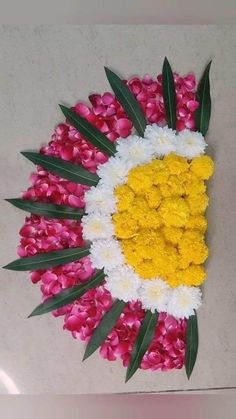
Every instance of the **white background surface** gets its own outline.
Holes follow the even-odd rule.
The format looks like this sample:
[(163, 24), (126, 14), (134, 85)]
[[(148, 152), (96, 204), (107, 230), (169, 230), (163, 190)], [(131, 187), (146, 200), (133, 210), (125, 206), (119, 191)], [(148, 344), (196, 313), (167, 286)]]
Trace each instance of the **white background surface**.
[(65, 23), (88, 24), (192, 24), (234, 24), (236, 20), (236, 13), (235, 0), (192, 0), (83, 0), (23, 0), (19, 1), (15, 0), (0, 0), (0, 22), (13, 24), (24, 23), (53, 23), (58, 24)]
[[(98, 353), (81, 364), (84, 344), (71, 338), (69, 333), (61, 331), (62, 320), (48, 316), (27, 320), (27, 316), (40, 301), (40, 293), (36, 286), (31, 285), (25, 273), (1, 271), (0, 290), (1, 329), (3, 336), (0, 342), (1, 366), (0, 378), (9, 377), (20, 393), (60, 393), (67, 394), (141, 392), (154, 392), (170, 390), (221, 388), (233, 387), (236, 383), (235, 370), (236, 341), (234, 332), (235, 324), (235, 215), (236, 211), (235, 188), (236, 178), (235, 168), (236, 146), (235, 137), (236, 91), (235, 64), (235, 27), (210, 26), (206, 27), (110, 26), (103, 27), (55, 26), (8, 27), (4, 25), (0, 31), (1, 75), (0, 79), (1, 99), (0, 107), (1, 123), (1, 172), (0, 181), (2, 198), (18, 196), (28, 185), (27, 177), (34, 167), (19, 154), (20, 150), (37, 149), (44, 142), (48, 141), (53, 128), (62, 119), (56, 103), (74, 104), (79, 99), (85, 100), (90, 92), (102, 92), (109, 88), (102, 68), (106, 64), (126, 77), (136, 74), (143, 75), (147, 72), (154, 76), (161, 71), (163, 57), (167, 55), (174, 70), (183, 74), (192, 70), (199, 76), (209, 59), (213, 58), (211, 79), (213, 107), (211, 125), (208, 141), (214, 149), (216, 161), (216, 173), (210, 187), (211, 204), (208, 213), (210, 223), (208, 240), (211, 248), (211, 256), (208, 263), (208, 280), (204, 289), (204, 305), (199, 314), (200, 344), (197, 364), (189, 383), (186, 378), (184, 370), (167, 373), (138, 372), (130, 382), (124, 385), (125, 371), (119, 362), (111, 363), (101, 359)], [(23, 213), (4, 202), (1, 206), (1, 266), (16, 258), (15, 250), (18, 239), (17, 233), (23, 222)], [(2, 385), (1, 392), (5, 394), (6, 388)]]

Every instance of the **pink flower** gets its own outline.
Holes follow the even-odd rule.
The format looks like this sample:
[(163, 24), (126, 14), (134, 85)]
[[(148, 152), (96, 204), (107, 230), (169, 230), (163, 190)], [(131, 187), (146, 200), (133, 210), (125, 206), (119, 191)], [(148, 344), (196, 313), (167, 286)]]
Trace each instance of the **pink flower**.
[(18, 248), (18, 253), (20, 257), (31, 256), (40, 253), (48, 252), (54, 250), (72, 247), (80, 247), (84, 245), (82, 234), (82, 230), (79, 222), (74, 220), (64, 220), (48, 219), (35, 215), (31, 215), (30, 217), (26, 217), (24, 226), (21, 228), (20, 233), (21, 238), (19, 247)]
[[(33, 283), (41, 282), (40, 288), (43, 295), (44, 299), (46, 299), (55, 295), (63, 290), (83, 283), (87, 281), (91, 278), (94, 273), (89, 257), (84, 257), (78, 261), (59, 266), (49, 269), (45, 270), (35, 271), (31, 273), (31, 279)], [(65, 315), (72, 306), (72, 304), (70, 304), (58, 309), (53, 312), (54, 316), (58, 316)]]
[[(168, 316), (164, 313), (160, 313), (158, 322), (154, 338), (142, 361), (141, 369), (149, 369), (153, 371), (158, 369), (165, 370), (169, 370), (175, 368), (182, 368), (184, 363), (185, 349), (185, 342), (186, 320), (177, 320), (171, 316)], [(144, 313), (139, 303), (128, 304), (113, 330), (108, 336), (102, 345), (100, 351), (102, 357), (111, 361), (121, 357), (124, 366), (128, 366), (132, 349), (139, 330)]]
[(112, 300), (110, 294), (103, 286), (96, 287), (98, 288), (88, 290), (79, 300), (70, 305), (70, 308), (68, 309), (64, 319), (64, 328), (72, 332), (73, 337), (78, 338), (78, 337), (82, 340), (88, 340), (91, 336), (93, 331), (97, 326), (105, 313), (110, 309), (112, 304)]
[(160, 369), (163, 371), (175, 368), (182, 368), (184, 363), (185, 351), (185, 344), (186, 320), (178, 320), (171, 316), (169, 316), (165, 313), (160, 313), (155, 336), (142, 361), (141, 368), (155, 370)]
[(28, 188), (28, 190), (23, 193), (23, 197), (26, 199), (52, 203), (59, 204), (67, 205), (80, 208), (84, 208), (84, 192), (90, 188), (88, 186), (76, 184), (58, 177), (58, 176), (51, 174), (41, 168), (38, 167), (38, 173), (34, 173), (30, 178), (32, 183), (32, 186)]
[[(131, 79), (126, 83), (139, 102), (146, 116), (147, 120), (151, 123), (156, 123), (161, 126), (166, 125), (164, 103), (162, 93), (162, 77), (160, 74), (155, 81), (147, 74), (142, 80), (137, 77)], [(194, 125), (193, 112), (197, 109), (198, 105), (196, 98), (195, 88), (196, 86), (195, 76), (191, 73), (184, 77), (180, 77), (176, 72), (174, 75), (177, 99), (177, 130), (180, 131), (186, 128), (194, 129)]]

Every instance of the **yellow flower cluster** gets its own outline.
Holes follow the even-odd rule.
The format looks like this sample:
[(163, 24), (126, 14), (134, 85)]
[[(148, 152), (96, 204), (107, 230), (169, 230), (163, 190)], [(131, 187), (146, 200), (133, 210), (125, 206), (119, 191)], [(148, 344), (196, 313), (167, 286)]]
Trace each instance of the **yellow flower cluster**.
[(127, 263), (131, 265), (140, 276), (145, 279), (160, 277), (168, 282), (170, 286), (174, 287), (181, 284), (198, 286), (204, 281), (205, 275), (203, 264), (208, 256), (208, 249), (204, 240), (204, 233), (207, 227), (207, 223), (204, 213), (208, 204), (205, 181), (212, 175), (214, 167), (212, 159), (206, 155), (195, 158), (190, 162), (186, 159), (171, 153), (162, 160), (153, 160), (149, 163), (132, 169), (128, 176), (127, 184), (118, 186), (115, 191), (117, 202), (117, 211), (113, 216), (116, 235), (120, 242)]

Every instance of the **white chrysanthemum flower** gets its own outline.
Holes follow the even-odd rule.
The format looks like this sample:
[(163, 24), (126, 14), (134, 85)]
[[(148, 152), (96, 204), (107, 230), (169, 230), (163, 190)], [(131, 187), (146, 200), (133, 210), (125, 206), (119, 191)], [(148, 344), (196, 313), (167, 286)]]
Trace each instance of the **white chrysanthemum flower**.
[(124, 263), (124, 257), (121, 250), (119, 243), (114, 239), (109, 239), (105, 240), (99, 240), (95, 241), (91, 244), (90, 251), (90, 257), (92, 264), (94, 268), (100, 269), (104, 268), (104, 272), (106, 273), (123, 265)]
[(186, 129), (182, 131), (178, 134), (177, 140), (177, 144), (176, 153), (181, 156), (191, 159), (200, 155), (204, 153), (206, 146), (207, 148), (207, 144), (204, 139), (204, 138), (200, 132), (196, 132)]
[(202, 300), (201, 298), (202, 294), (200, 289), (196, 287), (180, 286), (171, 290), (170, 299), (167, 308), (168, 315), (169, 314), (179, 318), (187, 318), (194, 314), (194, 310), (197, 310), (201, 306)]
[(117, 141), (116, 146), (117, 152), (117, 156), (123, 160), (121, 161), (131, 162), (133, 167), (137, 166), (137, 165), (146, 163), (152, 159), (153, 153), (151, 147), (147, 144), (146, 140), (136, 135), (131, 135), (125, 139), (119, 140)]
[(170, 288), (167, 283), (160, 279), (156, 279), (152, 280), (146, 280), (142, 282), (142, 286), (139, 290), (139, 298), (142, 304), (145, 309), (150, 309), (154, 313), (156, 309), (159, 312), (166, 311), (168, 302), (170, 297)]
[(125, 161), (122, 160), (114, 157), (111, 157), (106, 163), (99, 165), (97, 172), (97, 174), (100, 178), (99, 184), (110, 187), (113, 187), (119, 184), (121, 184), (125, 182), (128, 174), (132, 166), (131, 162)]
[(85, 192), (85, 196), (86, 210), (87, 213), (97, 212), (101, 212), (103, 214), (110, 214), (114, 212), (115, 212), (116, 206), (116, 200), (112, 188), (108, 188), (104, 186), (100, 186), (99, 184), (95, 187), (91, 187), (91, 189)]
[(83, 236), (85, 240), (91, 241), (93, 240), (110, 238), (114, 235), (114, 226), (112, 222), (111, 217), (108, 215), (103, 215), (99, 213), (91, 213), (93, 214), (83, 216), (81, 222), (83, 230)]
[(126, 302), (138, 300), (138, 293), (137, 291), (140, 286), (141, 282), (139, 278), (129, 266), (124, 266), (121, 267), (110, 272), (106, 278), (105, 288), (109, 290), (113, 298), (117, 298), (122, 300)]
[(176, 138), (175, 131), (174, 131), (166, 126), (164, 127), (160, 127), (156, 124), (151, 124), (153, 125), (147, 125), (146, 130), (145, 128), (144, 138), (148, 140), (147, 142), (147, 146), (150, 147), (157, 157), (161, 157), (170, 153), (176, 151)]

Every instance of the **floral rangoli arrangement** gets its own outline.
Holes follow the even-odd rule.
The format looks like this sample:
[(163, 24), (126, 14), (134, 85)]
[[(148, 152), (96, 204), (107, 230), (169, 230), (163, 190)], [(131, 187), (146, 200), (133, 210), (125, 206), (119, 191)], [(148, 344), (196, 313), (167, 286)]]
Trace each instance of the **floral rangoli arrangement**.
[(202, 303), (201, 285), (207, 277), (204, 265), (209, 251), (205, 241), (207, 222), (205, 214), (208, 205), (207, 182), (213, 173), (214, 162), (206, 153), (207, 144), (205, 138), (209, 123), (211, 110), (209, 72), (211, 63), (208, 64), (197, 87), (194, 74), (182, 77), (173, 72), (166, 57), (161, 74), (155, 80), (146, 75), (143, 79), (136, 77), (125, 82), (109, 69), (104, 69), (114, 93), (93, 94), (89, 97), (91, 104), (78, 103), (71, 109), (60, 105), (67, 122), (57, 126), (48, 145), (42, 147), (40, 152), (21, 152), (25, 157), (37, 165), (37, 171), (31, 175), (31, 185), (21, 198), (7, 200), (14, 205), (30, 213), (20, 231), (19, 258), (4, 268), (31, 272), (32, 283), (40, 283), (43, 301), (29, 316), (51, 312), (64, 318), (64, 329), (69, 330), (73, 336), (87, 342), (84, 360), (99, 348), (101, 356), (111, 361), (120, 358), (127, 369), (126, 382), (138, 369), (166, 371), (184, 366), (189, 379), (197, 357), (198, 341), (197, 311)]

